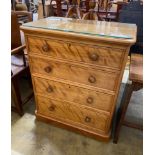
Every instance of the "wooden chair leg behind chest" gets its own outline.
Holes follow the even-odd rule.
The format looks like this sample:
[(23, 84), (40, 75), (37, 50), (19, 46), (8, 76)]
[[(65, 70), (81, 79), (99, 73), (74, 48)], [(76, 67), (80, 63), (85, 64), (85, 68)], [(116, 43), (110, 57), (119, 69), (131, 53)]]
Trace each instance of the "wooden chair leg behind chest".
[(142, 56), (137, 54), (133, 54), (132, 56), (131, 54), (131, 60), (129, 76), (129, 80), (130, 80), (126, 85), (121, 102), (121, 106), (122, 105), (118, 111), (116, 126), (114, 136), (113, 142), (116, 143), (117, 143), (119, 137), (120, 129), (121, 131), (121, 126), (124, 125), (128, 127), (131, 127), (136, 129), (143, 130), (143, 126), (141, 125), (132, 123), (125, 120), (125, 115), (127, 111), (128, 106), (130, 102), (130, 101), (133, 91), (137, 91), (143, 88), (143, 58)]
[(18, 113), (21, 117), (23, 114), (22, 102), (20, 92), (19, 87), (17, 83), (17, 78), (15, 78), (11, 80), (11, 89), (12, 97), (14, 101), (15, 106), (11, 106), (11, 110)]

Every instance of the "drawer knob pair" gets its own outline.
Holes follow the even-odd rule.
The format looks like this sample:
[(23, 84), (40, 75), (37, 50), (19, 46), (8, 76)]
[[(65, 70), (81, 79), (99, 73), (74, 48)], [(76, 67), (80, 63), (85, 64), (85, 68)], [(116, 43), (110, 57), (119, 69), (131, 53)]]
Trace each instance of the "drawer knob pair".
[(53, 88), (50, 86), (46, 89), (48, 93), (49, 93), (53, 92)]
[(54, 111), (56, 107), (54, 104), (50, 104), (52, 105), (48, 108), (49, 110), (50, 111)]
[(99, 57), (100, 56), (96, 53), (91, 53), (90, 55), (89, 53), (89, 58), (93, 61), (98, 61)]
[(52, 70), (53, 69), (49, 66), (45, 67), (44, 69), (46, 73), (50, 73)]
[(89, 123), (90, 121), (91, 123), (91, 118), (87, 116), (85, 118), (85, 122)]
[(96, 78), (95, 77), (91, 75), (90, 77), (89, 75), (88, 81), (91, 83), (95, 83), (96, 82)]
[(87, 99), (87, 103), (90, 104), (92, 104), (94, 100), (93, 99), (92, 97), (88, 97)]
[(42, 49), (44, 52), (48, 52), (49, 48), (50, 47), (46, 44), (42, 46)]

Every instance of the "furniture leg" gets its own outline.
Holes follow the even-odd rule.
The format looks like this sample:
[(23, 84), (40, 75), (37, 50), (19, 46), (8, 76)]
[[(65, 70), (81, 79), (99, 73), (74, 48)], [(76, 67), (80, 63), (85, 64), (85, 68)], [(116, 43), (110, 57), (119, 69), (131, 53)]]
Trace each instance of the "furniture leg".
[(33, 87), (32, 83), (31, 76), (29, 68), (27, 68), (27, 71), (26, 71), (28, 79), (28, 83), (30, 87), (31, 89), (32, 87), (32, 92), (30, 92), (30, 93), (27, 98), (26, 97), (23, 101), (23, 104), (27, 103), (33, 96), (34, 95), (33, 91)]
[(15, 0), (11, 0), (12, 8), (12, 10), (15, 10)]
[(46, 17), (45, 12), (45, 0), (42, 0), (43, 12), (43, 17), (45, 18)]
[(27, 71), (26, 71), (28, 79), (28, 83), (31, 88), (33, 88), (32, 83), (31, 77), (30, 70), (31, 69), (27, 68)]
[(61, 0), (56, 0), (57, 12), (57, 16), (61, 17), (62, 15)]
[(86, 6), (86, 12), (90, 11), (89, 10), (89, 0), (86, 0), (85, 4)]
[(30, 11), (30, 1), (29, 0), (25, 0), (25, 1), (28, 11)]
[[(16, 110), (21, 117), (23, 114), (22, 102), (20, 93), (18, 83), (16, 82), (18, 82), (16, 78), (12, 79), (12, 89), (11, 87), (13, 96), (15, 107), (16, 105)], [(14, 108), (10, 108), (13, 110), (14, 110)]]
[(132, 95), (133, 89), (133, 85), (128, 83), (127, 83), (125, 87), (125, 88), (122, 99), (121, 104), (122, 108), (121, 106), (120, 112), (120, 116), (118, 116), (118, 122), (117, 120), (118, 124), (117, 122), (116, 127), (114, 134), (114, 138), (113, 142), (116, 143), (117, 143), (121, 127), (123, 123), (124, 119), (127, 109), (128, 105), (130, 101), (130, 99)]

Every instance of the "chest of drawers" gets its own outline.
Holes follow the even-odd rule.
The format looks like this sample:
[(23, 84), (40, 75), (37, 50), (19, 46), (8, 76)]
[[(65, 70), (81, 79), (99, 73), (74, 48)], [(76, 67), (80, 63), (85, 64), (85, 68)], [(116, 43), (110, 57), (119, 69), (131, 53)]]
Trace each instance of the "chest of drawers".
[(110, 23), (104, 22), (74, 20), (63, 18), (56, 18), (52, 17), (23, 25), (21, 28), (24, 32), (25, 35), (29, 61), (33, 84), (36, 104), (36, 115), (37, 119), (52, 123), (52, 124), (85, 134), (86, 135), (103, 140), (108, 140), (110, 137), (111, 124), (116, 104), (122, 77), (127, 59), (129, 49), (131, 45), (135, 43), (136, 39), (136, 26), (132, 24)]

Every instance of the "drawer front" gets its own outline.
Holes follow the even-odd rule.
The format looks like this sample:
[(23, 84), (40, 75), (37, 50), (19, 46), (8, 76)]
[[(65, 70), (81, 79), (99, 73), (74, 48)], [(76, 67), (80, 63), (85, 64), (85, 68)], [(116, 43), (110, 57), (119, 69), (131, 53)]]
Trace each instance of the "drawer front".
[(99, 69), (92, 69), (90, 66), (89, 68), (77, 65), (74, 65), (70, 63), (63, 62), (46, 59), (42, 59), (35, 57), (31, 57), (30, 59), (31, 63), (32, 73), (37, 73), (51, 77), (54, 77), (72, 81), (96, 87), (98, 87), (109, 90), (114, 91), (116, 90), (118, 78), (119, 76), (119, 72), (110, 72)]
[(106, 111), (109, 113), (110, 113), (113, 106), (113, 101), (114, 95), (107, 94), (79, 87), (78, 87), (71, 85), (54, 81), (51, 81), (39, 78), (34, 78), (35, 88), (37, 94), (41, 95), (45, 95), (49, 97), (50, 98), (65, 101), (72, 102), (84, 105), (98, 109)]
[(102, 130), (102, 131), (106, 131), (108, 121), (109, 117), (104, 114), (104, 113), (93, 110), (75, 105), (67, 103), (68, 102), (62, 102), (54, 100), (47, 99), (47, 98), (37, 96), (39, 97), (37, 98), (38, 104), (38, 112), (43, 115), (50, 117), (53, 117), (59, 119), (65, 120), (69, 120), (72, 122), (76, 123), (80, 123), (86, 125), (86, 126)]
[(35, 54), (41, 54), (53, 57), (53, 58), (66, 59), (68, 60), (81, 62), (94, 64), (97, 65), (106, 66), (119, 69), (121, 68), (122, 60), (123, 62), (124, 53), (122, 49), (113, 48), (113, 47), (107, 48), (109, 47), (103, 47), (93, 46), (81, 44), (69, 43), (58, 41), (39, 38), (31, 37), (29, 37), (28, 40), (29, 48), (29, 52)]

